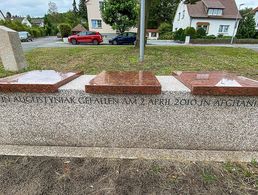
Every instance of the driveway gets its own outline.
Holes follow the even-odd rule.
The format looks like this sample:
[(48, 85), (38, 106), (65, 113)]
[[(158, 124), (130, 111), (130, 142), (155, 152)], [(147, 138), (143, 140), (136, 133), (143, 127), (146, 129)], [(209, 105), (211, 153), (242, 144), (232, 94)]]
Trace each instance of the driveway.
[(63, 42), (61, 42), (61, 40), (56, 37), (52, 37), (54, 36), (50, 37), (46, 37), (34, 39), (32, 42), (22, 42), (22, 46), (24, 51), (29, 51), (36, 48), (47, 47), (63, 47), (65, 46)]

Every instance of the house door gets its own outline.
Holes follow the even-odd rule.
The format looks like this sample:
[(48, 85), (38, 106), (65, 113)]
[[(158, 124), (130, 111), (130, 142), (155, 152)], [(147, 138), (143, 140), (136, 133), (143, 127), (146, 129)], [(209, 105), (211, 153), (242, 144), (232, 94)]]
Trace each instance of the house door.
[(197, 24), (197, 28), (196, 29), (202, 28), (207, 32), (205, 33), (209, 34), (209, 28), (210, 24), (206, 22), (198, 22)]

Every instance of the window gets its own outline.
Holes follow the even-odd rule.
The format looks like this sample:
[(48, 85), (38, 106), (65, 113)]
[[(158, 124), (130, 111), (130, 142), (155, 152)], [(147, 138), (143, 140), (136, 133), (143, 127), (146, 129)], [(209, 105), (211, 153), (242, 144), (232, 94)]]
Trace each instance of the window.
[(102, 20), (93, 20), (95, 19), (91, 20), (92, 26), (92, 28), (102, 28)]
[(99, 1), (99, 9), (101, 10), (104, 6), (104, 2), (103, 1)]
[(81, 32), (77, 35), (83, 36), (87, 35), (87, 34), (86, 30), (85, 32)]
[(220, 25), (219, 28), (219, 32), (222, 33), (228, 33), (229, 27), (229, 25)]
[(151, 37), (157, 37), (157, 33), (155, 32), (151, 32)]
[(180, 12), (178, 15), (178, 22), (180, 20), (181, 14)]
[(185, 9), (182, 13), (182, 19), (184, 19), (185, 15)]
[(217, 16), (221, 16), (223, 12), (223, 10), (221, 9), (208, 9), (208, 15)]

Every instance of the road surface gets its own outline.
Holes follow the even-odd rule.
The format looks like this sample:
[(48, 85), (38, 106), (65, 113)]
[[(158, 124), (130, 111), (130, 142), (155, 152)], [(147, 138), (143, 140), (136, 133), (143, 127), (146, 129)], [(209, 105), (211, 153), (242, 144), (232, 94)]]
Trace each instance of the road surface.
[[(43, 38), (39, 38), (35, 39), (31, 42), (23, 42), (22, 45), (24, 51), (26, 52), (36, 48), (45, 48), (49, 47), (49, 48), (68, 47), (80, 47), (91, 46), (90, 44), (86, 45), (77, 45), (75, 46), (67, 43), (63, 43), (61, 40), (56, 37), (45, 37)], [(230, 47), (239, 47), (244, 48), (251, 49), (258, 52), (258, 44), (236, 44), (232, 45), (226, 44), (196, 44), (194, 45), (190, 44), (190, 46), (211, 46)], [(184, 46), (184, 44), (177, 43), (173, 41), (153, 40), (149, 40), (148, 43), (148, 45), (159, 46), (172, 46), (179, 45)], [(107, 46), (109, 44), (105, 43), (101, 45), (103, 45)]]

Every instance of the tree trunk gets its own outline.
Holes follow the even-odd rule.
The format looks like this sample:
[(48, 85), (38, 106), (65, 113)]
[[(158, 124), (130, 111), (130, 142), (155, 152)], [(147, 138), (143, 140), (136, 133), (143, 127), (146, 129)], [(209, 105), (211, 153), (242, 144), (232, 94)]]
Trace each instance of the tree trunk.
[[(145, 6), (145, 36), (146, 34), (146, 30), (148, 22), (150, 9), (151, 5), (153, 0), (145, 0), (146, 5)], [(136, 43), (135, 48), (139, 48), (140, 46), (140, 15), (139, 13), (139, 18), (137, 26), (137, 32)], [(146, 43), (148, 41), (145, 41), (145, 45)]]

